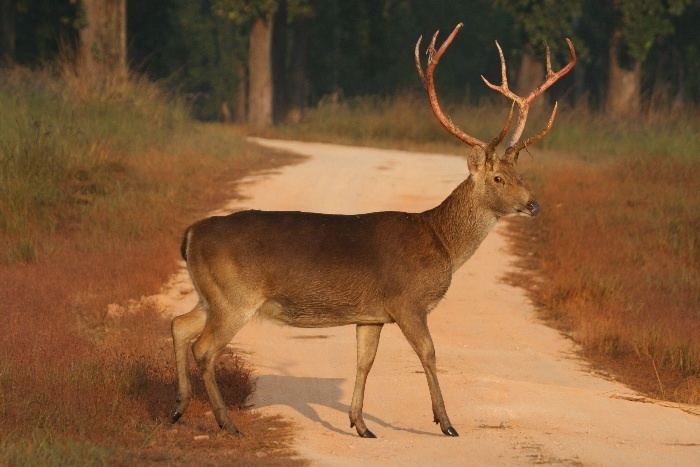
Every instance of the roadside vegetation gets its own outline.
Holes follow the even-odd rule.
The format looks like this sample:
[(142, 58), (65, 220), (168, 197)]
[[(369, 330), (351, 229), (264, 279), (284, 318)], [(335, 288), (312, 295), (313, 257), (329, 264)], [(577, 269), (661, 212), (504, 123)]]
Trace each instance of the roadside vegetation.
[[(250, 172), (290, 162), (291, 158), (250, 146), (228, 128), (198, 124), (190, 120), (184, 103), (148, 82), (137, 78), (114, 80), (77, 78), (71, 68), (34, 71), (16, 68), (0, 74), (0, 244), (0, 298), (3, 321), (0, 352), (0, 465), (105, 465), (143, 463), (219, 464), (235, 459), (250, 463), (275, 463), (291, 454), (286, 447), (290, 429), (280, 420), (241, 410), (235, 419), (251, 436), (238, 440), (219, 437), (200, 382), (195, 388), (196, 399), (187, 417), (174, 429), (167, 420), (176, 392), (169, 326), (156, 302), (132, 299), (156, 292), (178, 266), (179, 242), (185, 225), (232, 196), (230, 182)], [(228, 406), (243, 408), (255, 384), (245, 363), (231, 356), (222, 360), (219, 376)], [(210, 435), (209, 440), (193, 441), (196, 435)]]
[(700, 404), (700, 221), (700, 182), (692, 175), (700, 166), (698, 159), (664, 156), (635, 157), (631, 156), (606, 157), (594, 162), (550, 152), (532, 165), (539, 199), (545, 208), (534, 223), (515, 218), (513, 239), (516, 252), (520, 255), (527, 274), (514, 274), (512, 280), (525, 286), (546, 320), (582, 345), (583, 352), (598, 367), (656, 398)]
[[(513, 220), (513, 244), (525, 269), (509, 278), (527, 288), (542, 317), (576, 341), (595, 365), (652, 396), (679, 402), (700, 403), (700, 206), (700, 181), (695, 175), (700, 168), (700, 115), (696, 109), (659, 111), (634, 119), (617, 119), (580, 107), (562, 108), (551, 134), (537, 147), (521, 154), (521, 161), (544, 209), (538, 218)], [(464, 154), (466, 148), (437, 125), (424, 98), (409, 95), (391, 99), (355, 99), (338, 103), (325, 102), (308, 112), (302, 123), (277, 127), (264, 133), (272, 136)], [(487, 102), (479, 106), (449, 105), (449, 114), (459, 126), (475, 136), (486, 138), (497, 133), (507, 111), (504, 105)], [(531, 119), (528, 128), (539, 128), (543, 117)]]
[[(317, 107), (308, 109), (300, 123), (283, 124), (260, 131), (263, 135), (302, 140), (329, 141), (348, 144), (381, 146), (415, 150), (441, 150), (445, 152), (461, 154), (465, 152), (465, 146), (449, 136), (435, 120), (424, 94), (405, 93), (394, 97), (358, 97), (342, 101), (322, 100)], [(554, 129), (533, 151), (555, 150), (589, 161), (607, 160), (615, 157), (633, 158), (669, 156), (678, 159), (697, 159), (700, 152), (700, 110), (693, 108), (675, 111), (670, 108), (656, 111), (643, 117), (626, 119), (611, 117), (582, 105), (572, 107), (561, 103)], [(459, 126), (480, 137), (487, 138), (498, 133), (502, 127), (509, 109), (505, 99), (497, 97), (493, 99), (483, 99), (477, 106), (465, 102), (452, 102), (445, 105), (445, 111)], [(537, 109), (528, 121), (528, 128), (541, 128), (552, 109), (545, 105)]]

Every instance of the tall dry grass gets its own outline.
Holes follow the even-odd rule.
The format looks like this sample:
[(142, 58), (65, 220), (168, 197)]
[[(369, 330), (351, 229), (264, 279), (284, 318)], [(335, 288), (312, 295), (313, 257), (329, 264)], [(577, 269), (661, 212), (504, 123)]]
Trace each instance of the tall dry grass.
[(700, 403), (700, 245), (700, 179), (694, 176), (700, 161), (662, 157), (641, 159), (619, 158), (593, 163), (561, 157), (547, 157), (536, 164), (538, 198), (544, 207), (542, 215), (533, 222), (516, 221), (514, 239), (516, 250), (522, 254), (527, 273), (514, 275), (515, 282), (525, 286), (549, 322), (568, 333), (594, 361), (631, 384), (657, 397), (681, 402)]
[[(635, 119), (616, 119), (580, 106), (560, 109), (553, 131), (538, 147), (521, 156), (543, 207), (541, 216), (534, 222), (515, 222), (514, 233), (515, 250), (522, 255), (526, 273), (512, 277), (526, 287), (548, 321), (569, 334), (595, 362), (627, 382), (658, 397), (700, 404), (700, 177), (700, 111), (691, 107), (679, 113), (670, 109), (650, 112)], [(341, 102), (324, 102), (308, 112), (301, 123), (284, 125), (267, 132), (273, 136), (461, 153), (465, 147), (445, 132), (434, 119), (425, 98), (408, 95), (392, 98), (362, 98)], [(488, 139), (500, 130), (507, 106), (487, 100), (478, 106), (446, 104), (447, 113), (462, 129), (479, 138)], [(546, 106), (530, 119), (525, 135), (542, 126)]]
[[(201, 383), (195, 389), (195, 401), (185, 421), (173, 432), (166, 418), (176, 393), (168, 323), (154, 304), (144, 302), (131, 306), (131, 311), (122, 315), (108, 314), (108, 304), (128, 304), (131, 299), (156, 292), (177, 266), (182, 229), (213, 206), (235, 195), (229, 182), (251, 171), (278, 165), (287, 159), (248, 145), (227, 128), (198, 125), (187, 118), (187, 109), (175, 97), (164, 94), (154, 84), (133, 78), (111, 81), (83, 81), (63, 70), (30, 71), (18, 69), (0, 75), (0, 214), (0, 298), (3, 328), (0, 338), (0, 465), (113, 465), (152, 462), (195, 464), (222, 464), (235, 458), (257, 463), (256, 450), (274, 453), (267, 460), (288, 456), (285, 441), (290, 430), (280, 421), (265, 419), (251, 424), (256, 415), (243, 411), (237, 418), (253, 437), (235, 443), (213, 436), (209, 441), (193, 443), (193, 435), (211, 432), (215, 428)], [(229, 406), (242, 407), (254, 387), (250, 374), (241, 361), (231, 356), (224, 358), (219, 374)], [(273, 426), (277, 435), (254, 437)]]

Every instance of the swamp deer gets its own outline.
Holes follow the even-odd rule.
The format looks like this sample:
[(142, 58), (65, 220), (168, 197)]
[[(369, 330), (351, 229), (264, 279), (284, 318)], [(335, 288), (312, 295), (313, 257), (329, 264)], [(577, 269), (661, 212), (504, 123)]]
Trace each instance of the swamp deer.
[[(463, 25), (459, 23), (436, 51), (437, 31), (427, 49), (427, 66), (424, 72), (419, 55), (421, 37), (415, 47), (416, 66), (435, 115), (444, 128), (472, 148), (468, 157), (469, 176), (439, 206), (421, 213), (379, 212), (356, 215), (335, 215), (300, 212), (270, 212), (249, 210), (203, 220), (188, 227), (181, 250), (200, 300), (192, 311), (173, 319), (172, 330), (178, 377), (178, 401), (171, 415), (173, 423), (182, 416), (191, 398), (191, 386), (187, 369), (187, 353), (191, 343), (218, 425), (232, 434), (239, 434), (227, 411), (215, 379), (215, 361), (220, 352), (255, 314), (295, 327), (321, 327), (356, 325), (357, 349), (357, 373), (349, 416), (360, 437), (375, 438), (364, 422), (362, 412), (365, 382), (374, 360), (383, 324), (396, 323), (418, 356), (426, 373), (435, 421), (445, 435), (458, 436), (447, 415), (437, 377), (435, 353), (426, 317), (445, 295), (453, 274), (474, 252), (500, 217), (520, 213), (535, 216), (540, 207), (514, 169), (519, 151), (543, 138), (551, 128), (557, 111), (556, 103), (544, 130), (520, 143), (530, 103), (574, 67), (577, 60), (572, 42), (567, 39), (571, 61), (557, 73), (552, 71), (548, 49), (544, 82), (524, 98), (509, 90), (504, 55), (496, 41), (501, 66), (502, 82), (498, 87), (481, 76), (486, 85), (513, 101), (505, 126), (489, 144), (460, 131), (441, 110), (434, 84), (435, 68)], [(509, 145), (500, 156), (495, 149), (509, 131), (515, 105), (518, 109), (518, 120)]]

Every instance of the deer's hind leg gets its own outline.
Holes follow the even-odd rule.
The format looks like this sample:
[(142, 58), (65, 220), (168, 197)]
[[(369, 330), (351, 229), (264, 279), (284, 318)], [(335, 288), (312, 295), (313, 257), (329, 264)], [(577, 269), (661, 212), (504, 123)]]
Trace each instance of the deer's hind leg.
[(229, 415), (215, 378), (215, 362), (221, 352), (237, 333), (250, 319), (261, 305), (263, 301), (243, 300), (227, 301), (216, 301), (210, 305), (206, 323), (201, 334), (193, 346), (194, 357), (201, 370), (206, 389), (216, 420), (221, 428), (235, 435), (240, 435), (240, 432), (231, 419)]
[(174, 318), (171, 326), (178, 379), (178, 386), (177, 407), (170, 413), (171, 421), (174, 423), (183, 415), (189, 403), (191, 396), (191, 387), (190, 376), (188, 370), (188, 352), (191, 342), (203, 331), (206, 320), (206, 312), (201, 302), (200, 302), (189, 312)]

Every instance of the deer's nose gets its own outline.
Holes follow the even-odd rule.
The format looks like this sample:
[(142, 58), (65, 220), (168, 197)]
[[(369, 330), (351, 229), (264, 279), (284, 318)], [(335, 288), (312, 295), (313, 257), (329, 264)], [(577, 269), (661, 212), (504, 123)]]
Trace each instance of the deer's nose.
[(530, 200), (526, 205), (527, 210), (529, 211), (530, 215), (534, 217), (538, 214), (540, 210), (540, 206), (538, 202), (534, 200)]

